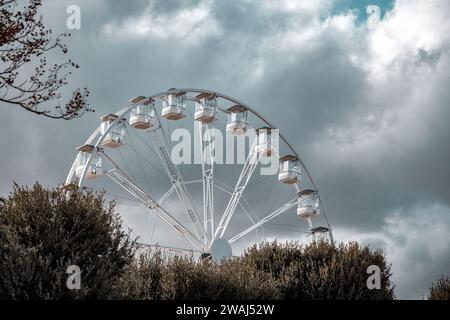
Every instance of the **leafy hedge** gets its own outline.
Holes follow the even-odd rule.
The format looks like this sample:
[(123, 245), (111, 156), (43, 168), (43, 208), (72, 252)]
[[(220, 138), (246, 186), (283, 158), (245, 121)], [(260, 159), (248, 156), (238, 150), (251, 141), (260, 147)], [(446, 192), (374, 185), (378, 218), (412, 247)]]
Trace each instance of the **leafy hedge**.
[(450, 278), (447, 276), (442, 276), (437, 282), (433, 284), (429, 291), (428, 299), (431, 300), (450, 300)]
[[(15, 186), (13, 191), (8, 198), (0, 202), (0, 299), (61, 299), (112, 298), (120, 296), (116, 283), (133, 259), (134, 253), (134, 244), (123, 230), (120, 218), (114, 212), (114, 203), (105, 204), (102, 193), (80, 192), (74, 188), (70, 190), (55, 189), (45, 189), (36, 183), (31, 189), (24, 187)], [(69, 265), (77, 265), (81, 270), (81, 290), (68, 290), (66, 283), (69, 276), (66, 272)]]
[[(132, 265), (122, 279), (121, 286), (125, 298), (134, 299), (321, 299), (394, 299), (393, 286), (389, 279), (390, 275), (390, 268), (380, 250), (373, 251), (366, 247), (361, 247), (356, 243), (335, 246), (325, 242), (319, 242), (304, 246), (294, 243), (281, 244), (274, 242), (251, 247), (241, 256), (219, 264), (208, 261), (198, 261), (192, 258), (164, 258), (159, 251), (144, 254)], [(381, 289), (369, 290), (366, 283), (368, 278), (367, 267), (371, 265), (378, 265), (381, 271)]]

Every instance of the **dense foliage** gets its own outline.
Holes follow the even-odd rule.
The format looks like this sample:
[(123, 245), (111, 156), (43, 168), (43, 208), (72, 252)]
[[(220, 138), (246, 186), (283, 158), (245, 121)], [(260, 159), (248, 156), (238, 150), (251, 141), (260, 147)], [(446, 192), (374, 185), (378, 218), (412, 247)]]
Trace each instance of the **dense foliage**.
[(143, 253), (138, 260), (133, 263), (123, 277), (121, 284), (123, 298), (132, 299), (173, 299), (177, 300), (194, 299), (269, 299), (277, 297), (278, 293), (274, 279), (268, 274), (261, 272), (257, 272), (248, 265), (242, 264), (235, 260), (229, 261), (218, 265), (207, 260), (201, 261), (191, 258), (177, 256), (170, 258), (165, 257), (159, 251)]
[[(190, 258), (165, 258), (158, 252), (143, 253), (137, 261), (133, 263), (121, 282), (122, 291), (125, 298), (136, 299), (316, 299), (394, 299), (393, 286), (389, 279), (390, 275), (390, 267), (381, 251), (373, 251), (366, 247), (361, 247), (356, 243), (334, 246), (326, 242), (319, 242), (304, 246), (295, 243), (281, 244), (275, 242), (260, 244), (249, 249), (241, 256), (220, 264), (216, 264), (209, 261), (200, 261)], [(366, 283), (368, 276), (367, 267), (371, 265), (378, 265), (381, 271), (381, 289), (369, 290)]]
[[(38, 184), (30, 188), (16, 186), (8, 198), (0, 202), (0, 299), (61, 299), (84, 298), (112, 298), (118, 295), (116, 284), (118, 278), (133, 258), (133, 244), (130, 240), (129, 235), (122, 230), (121, 221), (114, 211), (114, 204), (105, 205), (102, 194), (87, 192), (80, 192), (76, 189), (45, 189)], [(81, 271), (81, 290), (69, 290), (65, 282), (69, 276), (66, 272), (69, 265), (77, 265)]]
[(428, 299), (431, 300), (450, 300), (450, 278), (447, 276), (442, 276), (437, 282), (433, 284), (429, 291)]

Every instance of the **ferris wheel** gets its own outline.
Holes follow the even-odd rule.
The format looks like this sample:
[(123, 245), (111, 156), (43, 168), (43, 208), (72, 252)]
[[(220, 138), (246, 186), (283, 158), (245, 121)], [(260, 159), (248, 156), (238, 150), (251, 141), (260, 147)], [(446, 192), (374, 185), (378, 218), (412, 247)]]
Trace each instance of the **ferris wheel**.
[(170, 250), (195, 252), (218, 261), (231, 255), (235, 248), (266, 239), (278, 239), (297, 240), (302, 237), (323, 238), (334, 242), (332, 231), (324, 204), (315, 183), (298, 154), (279, 131), (264, 117), (248, 105), (229, 96), (214, 91), (198, 89), (171, 89), (148, 97), (140, 96), (131, 99), (128, 105), (115, 112), (102, 117), (99, 125), (80, 147), (66, 179), (66, 185), (74, 184), (83, 189), (103, 190), (107, 198), (114, 200), (123, 219), (140, 238), (143, 245), (156, 246)]

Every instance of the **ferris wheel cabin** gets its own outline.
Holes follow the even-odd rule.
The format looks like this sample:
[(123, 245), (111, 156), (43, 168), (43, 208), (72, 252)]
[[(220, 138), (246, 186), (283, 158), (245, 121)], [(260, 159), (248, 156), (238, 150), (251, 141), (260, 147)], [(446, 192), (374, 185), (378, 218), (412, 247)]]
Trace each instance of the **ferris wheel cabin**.
[[(102, 170), (102, 159), (99, 155), (95, 153), (95, 147), (91, 145), (84, 145), (77, 148), (80, 153), (75, 171), (75, 175), (80, 178), (86, 165), (88, 166), (86, 170), (85, 178), (89, 179), (94, 179), (102, 175), (103, 171)], [(89, 158), (92, 155), (90, 162), (88, 164)]]
[(279, 173), (279, 181), (288, 184), (292, 184), (299, 183), (301, 179), (301, 172), (299, 160), (295, 155), (286, 155), (280, 158)]
[(102, 135), (106, 133), (109, 128), (109, 130), (104, 139), (101, 145), (105, 147), (116, 148), (122, 146), (123, 142), (123, 138), (125, 133), (125, 123), (124, 119), (120, 119), (119, 121), (115, 122), (118, 116), (114, 114), (109, 114), (101, 117), (101, 133)]
[(163, 102), (162, 115), (165, 118), (169, 120), (179, 120), (185, 117), (186, 107), (186, 101), (185, 92), (175, 93), (169, 94), (163, 98)]
[(316, 239), (322, 240), (326, 240), (328, 239), (327, 234), (329, 232), (329, 228), (321, 226), (319, 226), (311, 229), (310, 228), (310, 232)]
[(196, 96), (195, 111), (195, 120), (200, 122), (204, 124), (212, 123), (216, 120), (217, 106), (217, 102), (215, 94), (207, 93), (201, 93)]
[(247, 121), (248, 113), (246, 108), (242, 106), (238, 105), (235, 105), (227, 109), (230, 113), (229, 122), (227, 123), (226, 130), (229, 133), (233, 135), (240, 135), (245, 134), (247, 130), (249, 127), (249, 125)]
[(319, 201), (319, 197), (316, 191), (309, 189), (299, 191), (298, 196), (298, 200), (297, 215), (303, 218), (311, 218), (316, 216), (320, 214)]
[(129, 122), (131, 126), (137, 129), (147, 129), (158, 126), (158, 121), (154, 107), (154, 101), (151, 99), (145, 100), (145, 97), (140, 96), (130, 100), (130, 102), (137, 105), (131, 110)]
[(274, 129), (269, 127), (264, 127), (257, 129), (257, 140), (256, 151), (264, 156), (270, 157), (272, 154), (276, 154), (277, 150), (278, 150), (277, 141), (274, 136)]

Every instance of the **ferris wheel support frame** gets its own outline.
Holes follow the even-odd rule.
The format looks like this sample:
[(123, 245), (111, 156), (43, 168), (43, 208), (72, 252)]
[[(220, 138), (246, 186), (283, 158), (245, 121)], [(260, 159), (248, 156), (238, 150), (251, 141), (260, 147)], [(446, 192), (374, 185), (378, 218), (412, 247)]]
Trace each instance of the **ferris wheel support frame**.
[(206, 124), (198, 121), (201, 152), (202, 177), (203, 193), (203, 215), (204, 229), (206, 233), (205, 241), (205, 245), (210, 245), (214, 238), (215, 227), (214, 220), (214, 161), (215, 159), (212, 146), (214, 141), (214, 136), (210, 133), (214, 131), (214, 123)]
[[(198, 216), (194, 207), (190, 196), (186, 188), (181, 174), (177, 167), (173, 162), (170, 156), (167, 145), (167, 140), (161, 126), (157, 129), (149, 132), (150, 138), (160, 159), (164, 165), (167, 174), (180, 200), (184, 204), (187, 215), (195, 229), (197, 236), (201, 238), (204, 245), (207, 243), (207, 237), (206, 232), (199, 220)], [(162, 137), (158, 134), (162, 134)]]
[(256, 151), (257, 140), (255, 140), (251, 147), (245, 163), (243, 167), (233, 192), (231, 196), (217, 228), (215, 234), (215, 238), (222, 238), (228, 226), (237, 206), (244, 191), (259, 161), (261, 154)]
[(238, 240), (252, 231), (264, 224), (270, 221), (297, 205), (297, 201), (298, 199), (296, 197), (291, 200), (269, 214), (268, 215), (237, 235), (233, 237), (229, 240), (230, 245), (231, 244)]
[(113, 164), (115, 168), (106, 172), (106, 176), (121, 187), (145, 206), (154, 212), (158, 217), (189, 242), (198, 249), (202, 249), (202, 242), (186, 228), (175, 218), (156, 201), (146, 192), (131, 178), (121, 169), (103, 152), (103, 153)]

